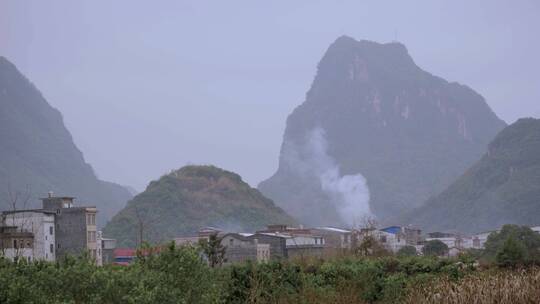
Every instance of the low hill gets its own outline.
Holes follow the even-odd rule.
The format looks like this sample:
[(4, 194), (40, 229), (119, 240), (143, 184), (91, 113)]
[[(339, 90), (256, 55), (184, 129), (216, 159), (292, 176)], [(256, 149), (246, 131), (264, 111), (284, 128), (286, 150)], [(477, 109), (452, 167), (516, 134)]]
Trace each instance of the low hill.
[(490, 144), (488, 152), (475, 164), (442, 193), (428, 200), (424, 206), (414, 210), (402, 219), (402, 223), (418, 225), (427, 231), (435, 231), (452, 230), (464, 232), (476, 232), (499, 228), (502, 224), (540, 225), (540, 119), (527, 118), (518, 121), (500, 132)]
[(286, 224), (295, 224), (295, 220), (278, 207), (269, 199), (243, 181), (239, 175), (213, 166), (187, 166), (163, 176), (158, 181), (152, 181), (144, 191), (133, 198), (124, 209), (117, 214), (105, 228), (104, 232), (107, 236), (117, 238), (120, 246), (136, 246), (139, 238), (140, 227), (143, 227), (143, 240), (153, 242), (164, 242), (179, 236), (187, 236), (195, 234), (201, 227), (212, 226), (231, 231), (251, 231), (262, 228), (269, 224), (281, 223)]

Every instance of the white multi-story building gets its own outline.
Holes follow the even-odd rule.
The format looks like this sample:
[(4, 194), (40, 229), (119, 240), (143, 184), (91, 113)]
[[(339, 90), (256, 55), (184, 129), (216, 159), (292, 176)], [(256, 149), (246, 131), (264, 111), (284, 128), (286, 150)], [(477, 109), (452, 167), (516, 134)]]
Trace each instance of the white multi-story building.
[(86, 253), (95, 260), (97, 264), (102, 264), (105, 252), (108, 260), (112, 260), (112, 251), (115, 244), (115, 240), (98, 237), (96, 218), (97, 209), (93, 206), (81, 207), (74, 206), (73, 197), (56, 197), (50, 192), (48, 197), (42, 199), (44, 208), (39, 209), (4, 211), (0, 213), (0, 254), (12, 257), (24, 256), (29, 259), (52, 261), (67, 255), (80, 255)]
[[(31, 254), (31, 259), (36, 259), (50, 261), (54, 261), (56, 257), (55, 242), (55, 237), (56, 233), (55, 228), (55, 213), (50, 211), (42, 210), (18, 210), (16, 211), (6, 211), (2, 213), (2, 222), (4, 226), (17, 227), (17, 231), (21, 233), (29, 233), (33, 234), (33, 242), (31, 250), (26, 250), (26, 253)], [(19, 247), (21, 245), (19, 241)]]

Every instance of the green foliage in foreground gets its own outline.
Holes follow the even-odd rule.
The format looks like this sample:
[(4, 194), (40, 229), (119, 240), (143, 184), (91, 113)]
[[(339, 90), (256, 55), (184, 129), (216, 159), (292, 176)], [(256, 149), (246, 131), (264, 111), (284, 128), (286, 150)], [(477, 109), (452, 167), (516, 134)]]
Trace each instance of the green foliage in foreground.
[(219, 268), (211, 268), (202, 259), (199, 249), (189, 247), (175, 248), (172, 244), (158, 255), (140, 256), (134, 264), (128, 267), (114, 266), (97, 267), (84, 258), (69, 258), (58, 263), (37, 262), (29, 263), (25, 262), (13, 263), (0, 258), (0, 303), (333, 303), (395, 303), (404, 296), (407, 288), (437, 277), (460, 278), (470, 270), (454, 260), (425, 257), (344, 258), (329, 260), (314, 260), (294, 262), (273, 262), (262, 264), (248, 263), (232, 265)]

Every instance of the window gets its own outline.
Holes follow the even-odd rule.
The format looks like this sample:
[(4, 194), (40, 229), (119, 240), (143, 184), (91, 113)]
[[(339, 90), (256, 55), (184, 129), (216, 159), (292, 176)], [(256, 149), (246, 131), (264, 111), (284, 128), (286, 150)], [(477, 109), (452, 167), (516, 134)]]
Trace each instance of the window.
[(60, 247), (60, 243), (59, 244), (58, 242), (57, 247), (59, 250), (61, 246)]
[(53, 231), (54, 227), (52, 225), (51, 227), (50, 225), (49, 230), (50, 235), (53, 235)]
[(88, 214), (87, 215), (87, 219), (86, 217), (87, 223), (87, 225), (96, 225), (95, 218), (96, 218), (96, 214), (90, 213)]
[(26, 245), (27, 248), (31, 248), (31, 244), (29, 240), (27, 240)]
[(96, 242), (96, 232), (94, 231), (89, 231), (88, 230), (87, 235), (88, 242)]
[(50, 244), (50, 253), (54, 253), (54, 245), (52, 244)]
[(24, 240), (20, 240), (20, 247), (23, 248), (24, 248)]
[(17, 245), (17, 241), (15, 238), (13, 241), (13, 248), (17, 249), (18, 248)]
[(234, 239), (231, 238), (229, 241), (229, 245), (232, 246), (233, 246), (234, 242)]

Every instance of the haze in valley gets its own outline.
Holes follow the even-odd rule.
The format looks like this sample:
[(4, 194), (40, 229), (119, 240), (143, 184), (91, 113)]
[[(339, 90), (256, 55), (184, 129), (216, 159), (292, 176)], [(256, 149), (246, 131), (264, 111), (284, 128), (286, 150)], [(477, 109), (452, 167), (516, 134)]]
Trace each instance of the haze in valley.
[(404, 44), (419, 66), (436, 75), (468, 85), (481, 94), (499, 117), (510, 123), (521, 117), (540, 117), (540, 59), (540, 37), (530, 31), (540, 28), (540, 3), (536, 1), (366, 1), (168, 1), (151, 2), (121, 1), (35, 1), (2, 0), (0, 4), (0, 53), (16, 65), (41, 91), (49, 103), (59, 110), (77, 145), (100, 178), (143, 190), (149, 181), (172, 169), (189, 163), (202, 164), (211, 163), (238, 173), (253, 186), (275, 173), (287, 115), (303, 101), (315, 74), (317, 63), (330, 44), (341, 35), (384, 43), (396, 40)]

